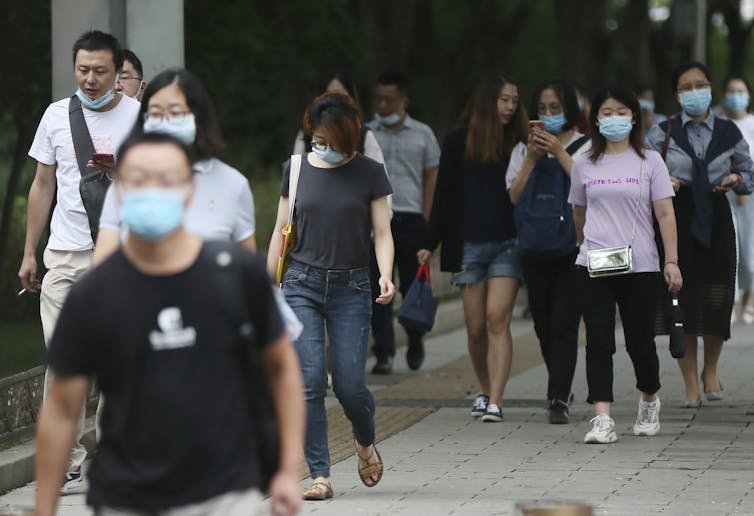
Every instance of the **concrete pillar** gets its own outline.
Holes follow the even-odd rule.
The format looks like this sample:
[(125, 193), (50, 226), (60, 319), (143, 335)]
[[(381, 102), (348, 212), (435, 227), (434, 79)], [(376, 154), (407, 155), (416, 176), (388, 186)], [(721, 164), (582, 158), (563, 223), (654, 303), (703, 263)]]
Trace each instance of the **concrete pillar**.
[(72, 94), (76, 88), (73, 72), (72, 47), (76, 39), (85, 31), (95, 29), (111, 33), (118, 37), (124, 47), (133, 50), (142, 61), (147, 80), (163, 69), (175, 66), (184, 67), (184, 33), (183, 0), (52, 0), (52, 101)]

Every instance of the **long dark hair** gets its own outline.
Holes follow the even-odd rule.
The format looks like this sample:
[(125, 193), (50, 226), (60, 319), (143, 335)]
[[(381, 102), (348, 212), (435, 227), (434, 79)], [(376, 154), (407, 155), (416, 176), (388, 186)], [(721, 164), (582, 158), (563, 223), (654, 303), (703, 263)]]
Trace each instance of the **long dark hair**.
[(605, 152), (607, 143), (605, 137), (599, 132), (598, 122), (599, 112), (602, 105), (605, 101), (611, 98), (616, 100), (627, 107), (631, 110), (634, 123), (629, 138), (630, 145), (641, 158), (644, 158), (644, 145), (642, 136), (643, 132), (642, 127), (642, 120), (640, 110), (640, 105), (636, 96), (628, 89), (621, 86), (611, 86), (603, 88), (596, 93), (591, 100), (591, 107), (589, 119), (590, 133), (592, 144), (589, 156), (592, 162), (596, 162)]
[(509, 123), (503, 127), (498, 114), (497, 103), (501, 89), (508, 84), (518, 87), (516, 81), (507, 74), (500, 72), (492, 72), (483, 77), (478, 84), (469, 103), (461, 116), (460, 124), (468, 128), (466, 143), (466, 154), (471, 160), (486, 163), (501, 161), (509, 157), (514, 146), (520, 141), (524, 141), (528, 135), (528, 123), (526, 110), (520, 101)]
[(195, 143), (191, 150), (196, 159), (200, 160), (214, 157), (224, 147), (224, 143), (217, 115), (211, 98), (198, 77), (194, 74), (184, 69), (173, 68), (161, 72), (150, 81), (143, 95), (138, 117), (130, 135), (143, 135), (144, 116), (147, 112), (150, 98), (163, 88), (175, 83), (185, 96), (187, 104), (195, 118), (196, 128), (196, 138)]

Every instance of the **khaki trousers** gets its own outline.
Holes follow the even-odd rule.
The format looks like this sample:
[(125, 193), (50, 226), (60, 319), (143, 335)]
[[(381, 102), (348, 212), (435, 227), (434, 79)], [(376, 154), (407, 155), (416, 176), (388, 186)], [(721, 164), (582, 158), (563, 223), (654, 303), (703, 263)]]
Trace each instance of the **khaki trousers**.
[[(63, 304), (72, 286), (91, 266), (92, 251), (60, 251), (45, 249), (43, 257), (43, 262), (48, 271), (43, 278), (40, 299), (40, 314), (45, 344), (49, 346)], [(81, 441), (84, 432), (85, 416), (85, 408), (80, 417), (75, 442), (73, 447), (69, 464), (69, 470), (79, 467), (85, 460), (87, 453)], [(47, 396), (47, 391), (52, 381), (52, 374), (48, 367), (45, 376), (43, 403)]]
[(253, 516), (259, 514), (263, 501), (262, 494), (255, 488), (242, 491), (229, 492), (199, 503), (156, 512), (144, 512), (116, 509), (103, 507), (95, 510), (95, 516)]

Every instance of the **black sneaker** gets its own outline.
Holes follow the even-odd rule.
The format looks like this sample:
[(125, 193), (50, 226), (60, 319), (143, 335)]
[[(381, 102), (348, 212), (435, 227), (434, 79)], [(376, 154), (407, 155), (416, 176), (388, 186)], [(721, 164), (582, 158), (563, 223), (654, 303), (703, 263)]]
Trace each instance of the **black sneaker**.
[(569, 423), (569, 408), (567, 404), (559, 400), (553, 400), (550, 405), (549, 410), (549, 424), (565, 424)]
[(393, 363), (393, 357), (389, 356), (384, 357), (378, 357), (377, 361), (372, 370), (372, 374), (387, 375), (392, 373)]
[(82, 485), (83, 479), (81, 471), (81, 467), (80, 466), (71, 470), (66, 473), (64, 482), (61, 488), (61, 494), (64, 494), (73, 492)]
[(408, 366), (411, 370), (419, 370), (423, 363), (425, 356), (423, 339), (420, 337), (413, 338), (409, 338), (408, 348), (406, 354), (406, 358)]
[(503, 421), (503, 414), (501, 409), (497, 404), (489, 403), (486, 410), (485, 414), (480, 418), (484, 422), (499, 422)]

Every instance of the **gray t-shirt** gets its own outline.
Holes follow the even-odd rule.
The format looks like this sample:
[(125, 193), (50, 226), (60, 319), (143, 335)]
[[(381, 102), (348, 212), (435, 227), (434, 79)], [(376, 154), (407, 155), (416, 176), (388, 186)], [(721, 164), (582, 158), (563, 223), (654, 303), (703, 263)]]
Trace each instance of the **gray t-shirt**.
[[(333, 168), (319, 168), (308, 163), (307, 154), (303, 156), (295, 204), (296, 242), (291, 254), (293, 259), (315, 267), (327, 269), (351, 269), (369, 266), (372, 228), (371, 215), (371, 201), (393, 193), (382, 164), (358, 153), (351, 161), (344, 165)], [(288, 197), (289, 189), (290, 159), (283, 166), (283, 177), (281, 185), (281, 196)]]
[[(225, 240), (240, 242), (255, 234), (254, 200), (248, 181), (240, 172), (214, 157), (197, 162), (193, 166), (194, 170), (195, 190), (193, 198), (186, 211), (184, 222), (186, 229), (206, 240)], [(120, 206), (112, 186), (107, 193), (100, 220), (100, 228), (120, 229), (123, 236), (127, 235), (127, 229), (120, 219)]]
[(390, 175), (390, 180), (394, 187), (394, 194), (392, 200), (394, 213), (411, 213), (422, 214), (424, 210), (424, 185), (423, 174), (424, 170), (438, 167), (440, 155), (440, 147), (434, 134), (429, 126), (411, 118), (407, 115), (401, 127), (394, 133), (373, 120), (367, 124), (374, 132), (385, 159), (385, 164)]

